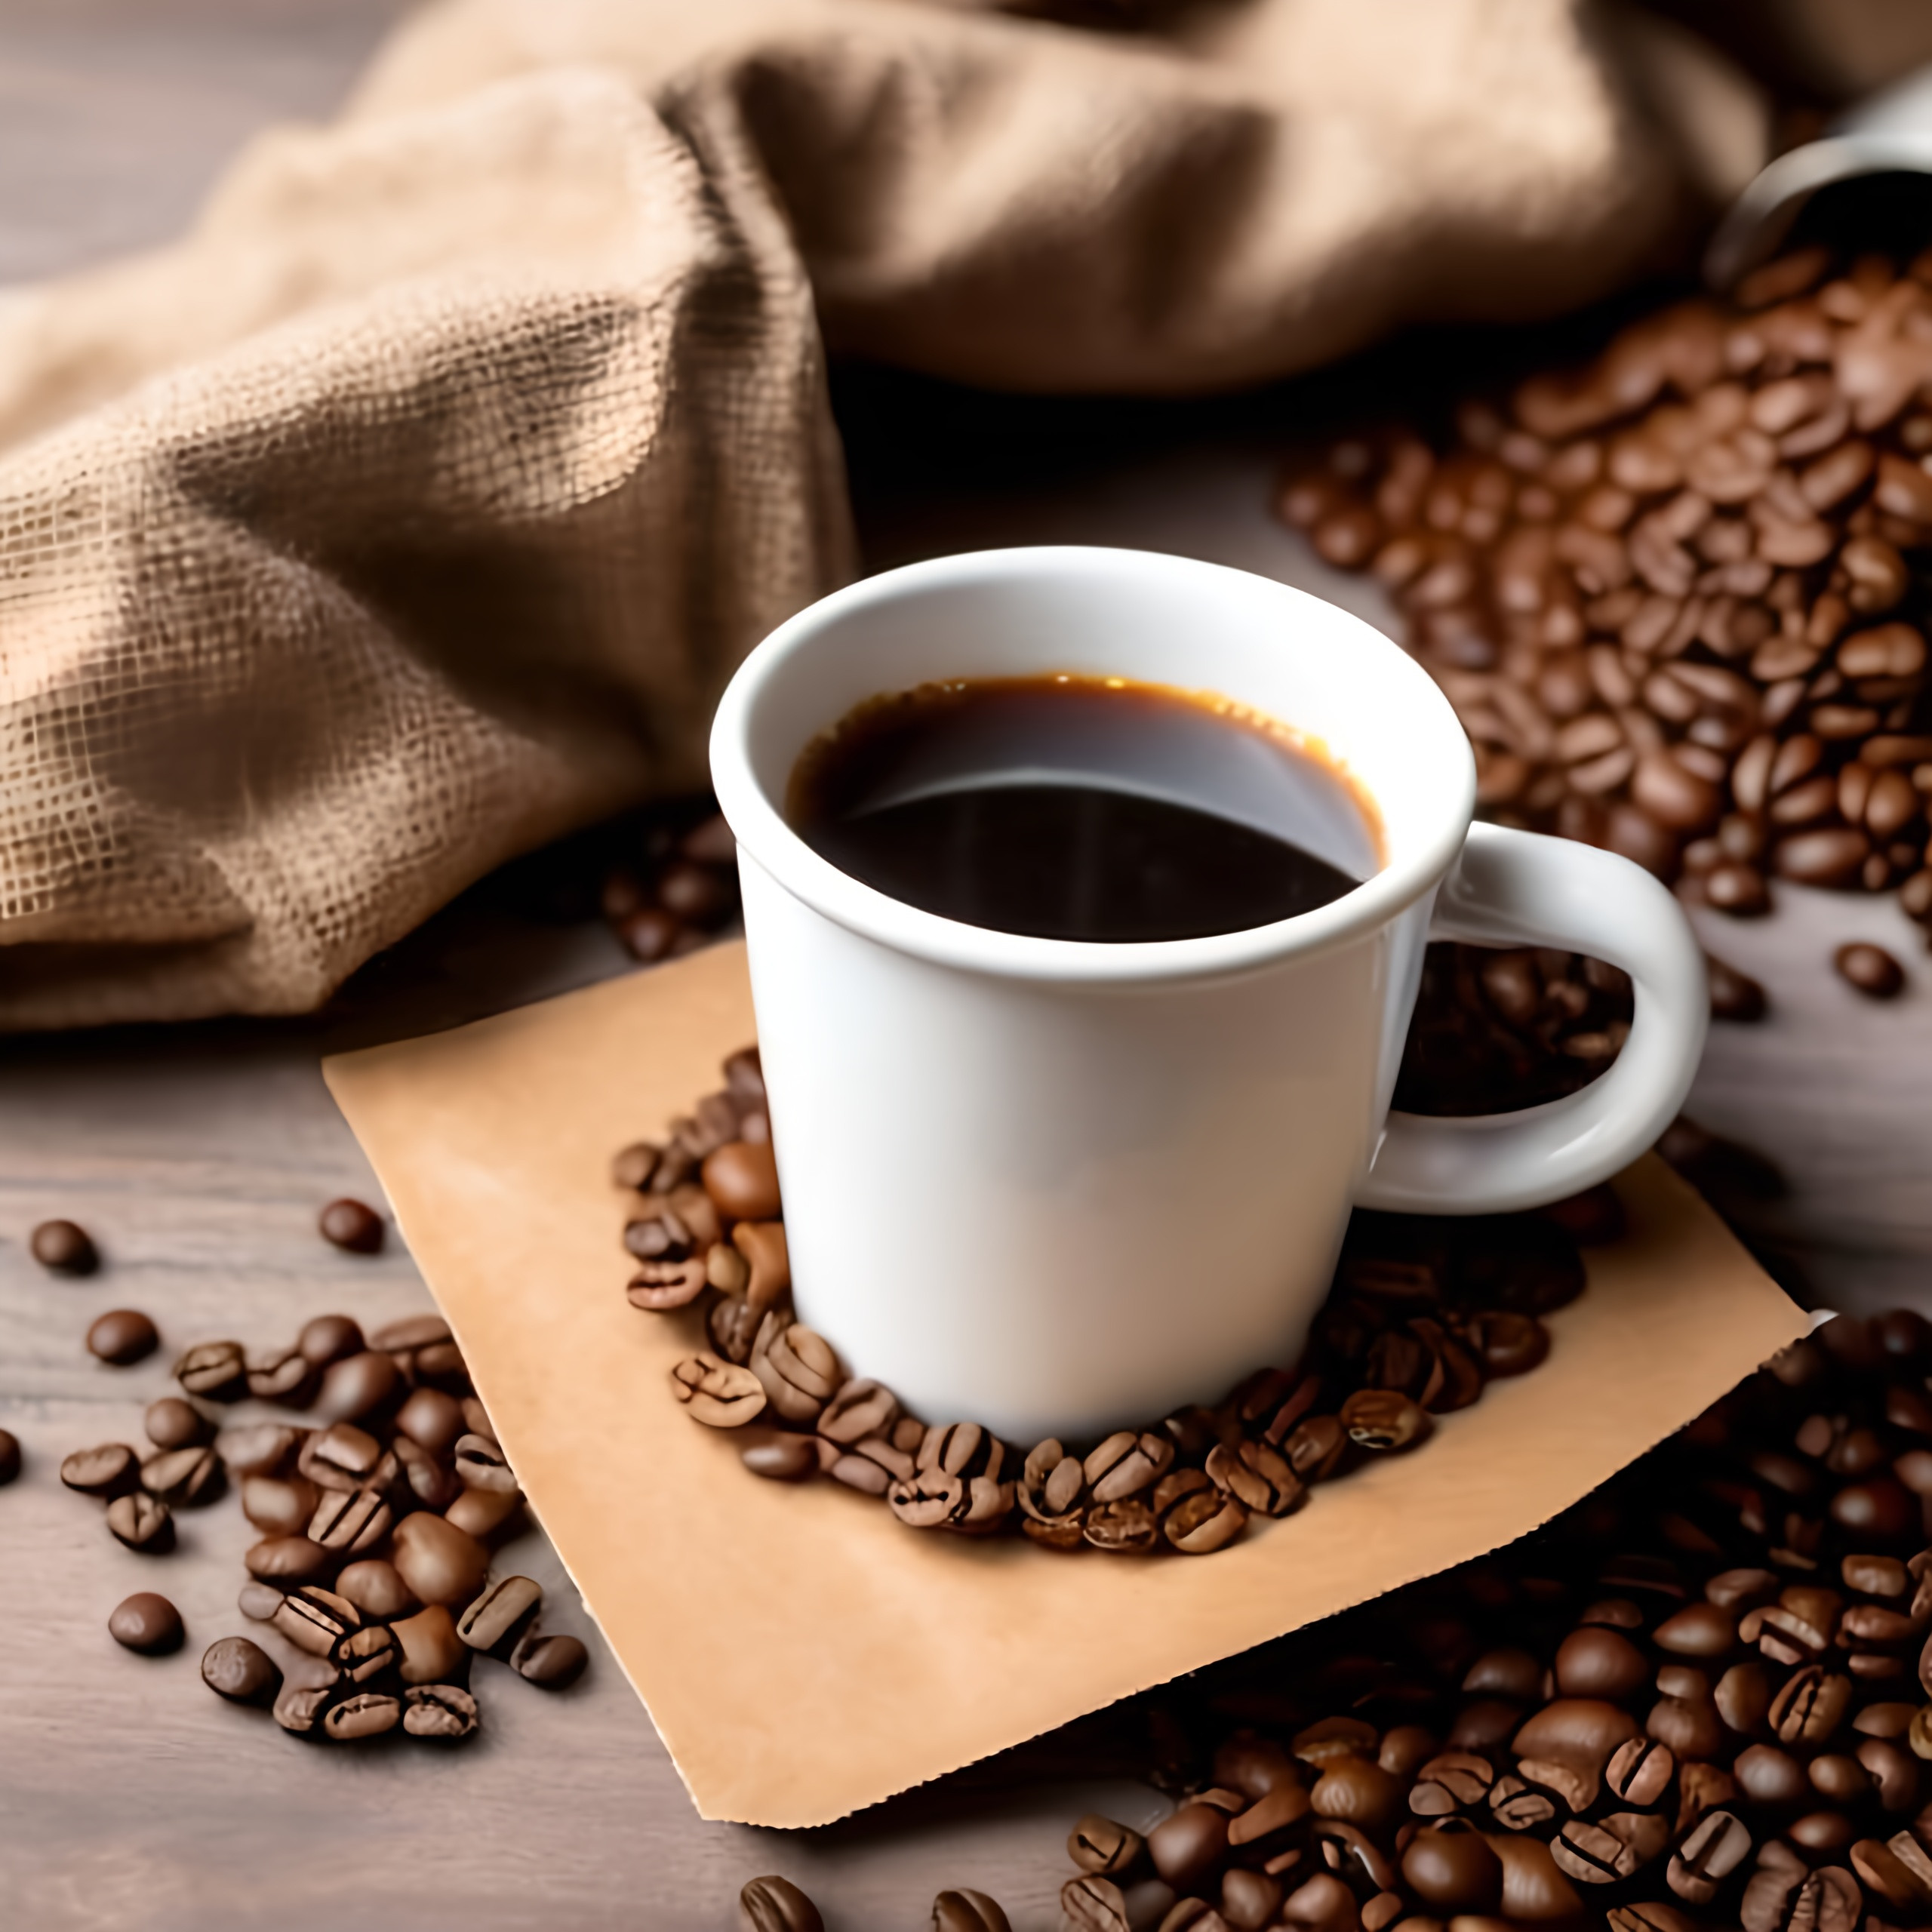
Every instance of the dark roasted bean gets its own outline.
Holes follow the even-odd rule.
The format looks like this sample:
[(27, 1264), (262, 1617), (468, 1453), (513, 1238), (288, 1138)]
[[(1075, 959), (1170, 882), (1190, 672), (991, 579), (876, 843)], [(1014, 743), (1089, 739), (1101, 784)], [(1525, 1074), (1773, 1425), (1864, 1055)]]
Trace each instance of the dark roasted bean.
[(183, 1621), (177, 1610), (167, 1598), (152, 1592), (137, 1592), (119, 1604), (109, 1617), (109, 1633), (124, 1647), (145, 1655), (162, 1655), (179, 1649), (185, 1637)]
[(281, 1682), (281, 1672), (260, 1647), (246, 1638), (232, 1636), (220, 1639), (204, 1654), (200, 1669), (204, 1681), (221, 1697), (235, 1703), (265, 1704), (272, 1702)]
[(69, 1220), (51, 1220), (35, 1226), (29, 1235), (29, 1247), (34, 1260), (49, 1271), (77, 1277), (92, 1275), (98, 1269), (100, 1258), (96, 1245), (85, 1230)]
[(742, 1887), (739, 1901), (740, 1932), (825, 1932), (822, 1917), (811, 1900), (795, 1885), (782, 1877), (774, 1875), (752, 1879)]
[(247, 1395), (247, 1364), (245, 1352), (238, 1342), (219, 1341), (196, 1345), (188, 1350), (174, 1364), (174, 1376), (187, 1394), (226, 1403)]
[(97, 1318), (87, 1331), (87, 1346), (90, 1352), (103, 1361), (117, 1367), (128, 1366), (146, 1358), (158, 1345), (159, 1336), (151, 1318), (138, 1311), (121, 1309), (108, 1312)]
[(381, 1217), (366, 1204), (354, 1198), (343, 1198), (331, 1201), (321, 1211), (318, 1226), (323, 1238), (339, 1249), (362, 1254), (373, 1254), (381, 1250), (386, 1230)]

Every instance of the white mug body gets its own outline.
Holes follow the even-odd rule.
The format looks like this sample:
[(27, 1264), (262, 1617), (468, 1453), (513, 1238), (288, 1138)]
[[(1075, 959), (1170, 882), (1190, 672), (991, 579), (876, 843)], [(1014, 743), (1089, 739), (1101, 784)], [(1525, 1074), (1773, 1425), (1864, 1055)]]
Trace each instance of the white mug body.
[[(721, 702), (711, 741), (714, 784), (738, 844), (751, 974), (799, 1318), (829, 1340), (851, 1374), (879, 1379), (927, 1421), (977, 1420), (1014, 1443), (1086, 1436), (1218, 1398), (1257, 1367), (1292, 1363), (1324, 1294), (1352, 1204), (1469, 1211), (1554, 1198), (1622, 1165), (1670, 1118), (1694, 1068), (1704, 1010), (1700, 955), (1669, 894), (1623, 860), (1530, 835), (1472, 827), (1475, 765), (1460, 724), (1429, 675), (1387, 638), (1348, 613), (1268, 579), (1156, 552), (1045, 548), (945, 558), (862, 581), (801, 612), (750, 654)], [(821, 858), (786, 822), (787, 786), (800, 752), (866, 699), (931, 681), (1058, 673), (1117, 677), (1217, 695), (1286, 724), (1371, 802), (1383, 863), (1364, 881), (1324, 906), (1275, 924), (1175, 941), (1104, 945), (1016, 935), (944, 919), (875, 891)], [(1623, 1066), (1558, 1108), (1467, 1123), (1423, 1123), (1388, 1110), (1438, 896), (1468, 937), (1556, 943), (1575, 934), (1635, 976), (1638, 1018)], [(1568, 903), (1557, 931), (1527, 902)]]

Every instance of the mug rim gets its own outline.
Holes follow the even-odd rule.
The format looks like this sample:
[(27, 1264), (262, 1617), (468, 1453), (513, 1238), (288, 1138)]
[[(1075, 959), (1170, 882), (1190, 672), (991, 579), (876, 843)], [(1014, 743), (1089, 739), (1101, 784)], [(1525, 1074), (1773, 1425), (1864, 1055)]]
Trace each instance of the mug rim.
[[(1440, 882), (1461, 849), (1475, 811), (1474, 755), (1447, 700), (1426, 671), (1383, 632), (1340, 606), (1259, 574), (1169, 553), (1100, 546), (1040, 546), (961, 552), (914, 563), (863, 578), (815, 601), (777, 626), (743, 659), (719, 701), (709, 738), (709, 760), (715, 796), (741, 851), (795, 898), (854, 934), (937, 965), (1001, 978), (1070, 985), (1151, 985), (1240, 974), (1346, 945), (1385, 925)], [(1381, 657), (1375, 673), (1403, 681), (1453, 737), (1461, 754), (1460, 782), (1435, 829), (1327, 904), (1261, 926), (1172, 940), (1103, 942), (1046, 938), (974, 926), (917, 908), (854, 878), (817, 853), (788, 823), (754, 770), (749, 743), (758, 702), (774, 672), (811, 645), (825, 626), (868, 606), (928, 591), (1069, 571), (1238, 579), (1250, 593), (1275, 594), (1287, 604), (1307, 602), (1355, 627), (1366, 649)]]

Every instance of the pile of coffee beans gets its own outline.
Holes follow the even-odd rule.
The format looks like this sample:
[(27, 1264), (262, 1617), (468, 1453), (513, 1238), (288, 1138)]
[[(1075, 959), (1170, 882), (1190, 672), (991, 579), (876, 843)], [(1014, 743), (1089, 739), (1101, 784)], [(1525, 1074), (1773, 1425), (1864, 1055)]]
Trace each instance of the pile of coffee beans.
[[(146, 1411), (146, 1452), (121, 1442), (75, 1451), (60, 1466), (66, 1486), (103, 1504), (108, 1532), (137, 1553), (162, 1557), (175, 1547), (175, 1512), (212, 1505), (232, 1486), (260, 1540), (248, 1552), (239, 1611), (278, 1632), (300, 1655), (287, 1672), (247, 1635), (222, 1637), (202, 1657), (203, 1681), (229, 1702), (269, 1706), (285, 1730), (348, 1743), (398, 1729), (411, 1737), (452, 1742), (475, 1734), (480, 1712), (468, 1681), (475, 1655), (497, 1657), (530, 1682), (560, 1688), (581, 1675), (589, 1654), (578, 1638), (540, 1630), (541, 1588), (528, 1577), (491, 1576), (491, 1546), (514, 1524), (523, 1500), (446, 1323), (438, 1315), (411, 1317), (367, 1334), (346, 1315), (311, 1319), (291, 1343), (251, 1352), (226, 1339), (191, 1346), (174, 1364), (179, 1393), (157, 1398)], [(180, 1615), (165, 1596), (143, 1591), (125, 1599), (108, 1620), (115, 1640), (139, 1654), (160, 1654), (178, 1647), (184, 1637)], [(223, 1425), (225, 1410), (247, 1397), (276, 1405), (269, 1419)], [(366, 1224), (358, 1222), (346, 1245), (367, 1251)]]
[(739, 907), (735, 840), (724, 819), (712, 809), (692, 825), (680, 823), (688, 814), (673, 806), (650, 813), (635, 826), (628, 851), (611, 862), (602, 880), (598, 903), (603, 917), (633, 956), (647, 964), (701, 947), (734, 916)]
[(1932, 1327), (1901, 1312), (1869, 1323), (1841, 1317), (1786, 1352), (1667, 1443), (1529, 1539), (1214, 1669), (1146, 1704), (1146, 1772), (1179, 1802), (1146, 1835), (1097, 1817), (1074, 1826), (1064, 1923), (1083, 1932), (1311, 1927), (1325, 1932), (1423, 1932), (1603, 1919), (1614, 1932), (1689, 1932), (1704, 1924), (1758, 1932), (1870, 1932), (1932, 1918), (1932, 1549), (1926, 1548), (1932, 1487)]
[(823, 1476), (880, 1500), (909, 1527), (975, 1534), (1017, 1533), (1051, 1550), (1204, 1554), (1229, 1546), (1256, 1516), (1285, 1517), (1305, 1504), (1310, 1485), (1424, 1441), (1439, 1417), (1476, 1401), (1488, 1379), (1534, 1370), (1549, 1345), (1540, 1317), (1574, 1299), (1585, 1282), (1577, 1242), (1613, 1238), (1621, 1226), (1614, 1195), (1599, 1189), (1544, 1214), (1452, 1220), (1357, 1213), (1304, 1359), (1293, 1367), (1260, 1370), (1213, 1407), (1195, 1407), (1093, 1443), (1009, 1447), (976, 1423), (923, 1423), (877, 1381), (848, 1375), (828, 1342), (795, 1320), (780, 1192), (757, 1051), (746, 1048), (726, 1060), (724, 1088), (703, 1097), (661, 1143), (637, 1143), (616, 1156), (613, 1179), (629, 1198), (623, 1245), (638, 1265), (626, 1291), (635, 1307), (699, 1326), (710, 1344), (678, 1363), (670, 1377), (673, 1395), (700, 1424), (755, 1432), (743, 1459), (756, 1474), (793, 1481)]
[(1632, 324), (1581, 372), (1531, 376), (1503, 403), (1469, 402), (1442, 451), (1407, 429), (1343, 439), (1285, 481), (1278, 508), (1331, 564), (1378, 575), (1404, 614), (1411, 647), (1443, 686), (1474, 743), (1485, 815), (1619, 851), (1709, 906), (1741, 917), (1767, 909), (1774, 879), (1899, 895), (1912, 918), (1932, 922), (1927, 809), (1932, 771), (1926, 639), (1932, 529), (1932, 253), (1903, 270), (1876, 256), (1844, 265), (1810, 248), (1755, 272), (1728, 303), (1694, 299)]

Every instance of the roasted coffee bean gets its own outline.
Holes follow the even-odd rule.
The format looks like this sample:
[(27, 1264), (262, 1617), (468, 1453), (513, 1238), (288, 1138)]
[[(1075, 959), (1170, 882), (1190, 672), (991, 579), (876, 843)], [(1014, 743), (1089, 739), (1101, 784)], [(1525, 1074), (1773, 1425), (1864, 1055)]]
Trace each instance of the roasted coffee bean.
[(420, 1386), (408, 1396), (396, 1414), (394, 1426), (399, 1433), (414, 1441), (434, 1457), (447, 1457), (466, 1430), (461, 1405), (455, 1398), (440, 1390)]
[(747, 1263), (750, 1272), (744, 1293), (749, 1304), (761, 1310), (772, 1306), (791, 1287), (789, 1252), (783, 1223), (741, 1221), (731, 1229), (731, 1243)]
[(701, 1171), (703, 1186), (721, 1214), (734, 1221), (767, 1222), (777, 1220), (781, 1209), (775, 1158), (768, 1143), (755, 1145), (734, 1139), (718, 1147), (705, 1157)]
[(519, 1639), (509, 1656), (512, 1667), (527, 1681), (546, 1689), (558, 1690), (568, 1687), (583, 1675), (589, 1660), (588, 1648), (577, 1638), (561, 1633), (542, 1633), (532, 1628)]
[(35, 1225), (29, 1236), (29, 1250), (35, 1260), (48, 1271), (77, 1277), (91, 1275), (97, 1270), (100, 1260), (95, 1244), (85, 1230), (69, 1220), (52, 1220)]
[(245, 1637), (232, 1636), (220, 1639), (204, 1654), (200, 1672), (208, 1687), (226, 1700), (241, 1703), (263, 1704), (272, 1703), (281, 1681), (281, 1672), (261, 1648)]
[(346, 1492), (331, 1492), (322, 1497), (306, 1530), (308, 1537), (339, 1557), (362, 1555), (379, 1546), (389, 1532), (394, 1518), (389, 1504), (376, 1491), (365, 1490)]
[(296, 1430), (280, 1424), (260, 1423), (221, 1429), (213, 1444), (229, 1473), (239, 1477), (275, 1474), (282, 1468), (301, 1440)]
[(325, 1367), (314, 1406), (318, 1414), (325, 1420), (338, 1422), (358, 1422), (382, 1407), (395, 1392), (400, 1378), (390, 1353), (371, 1349), (337, 1358)]
[(837, 1358), (829, 1344), (811, 1330), (788, 1321), (778, 1310), (766, 1314), (748, 1363), (764, 1390), (773, 1411), (786, 1420), (805, 1426), (814, 1423), (838, 1387), (841, 1379)]
[(302, 1478), (285, 1478), (251, 1475), (242, 1481), (241, 1497), (243, 1513), (254, 1527), (271, 1537), (298, 1536), (304, 1533), (315, 1515), (322, 1494), (316, 1485)]
[(402, 1727), (409, 1736), (441, 1741), (457, 1741), (474, 1735), (479, 1726), (479, 1711), (475, 1700), (463, 1687), (447, 1683), (416, 1686), (406, 1692), (403, 1703)]
[(481, 1586), (488, 1569), (488, 1552), (480, 1543), (445, 1519), (418, 1512), (401, 1518), (392, 1532), (391, 1561), (408, 1588), (426, 1605), (466, 1604)]
[(768, 1402), (761, 1383), (751, 1371), (702, 1353), (686, 1358), (670, 1372), (674, 1393), (696, 1420), (714, 1428), (736, 1428), (752, 1421), (764, 1411)]
[(869, 1438), (878, 1438), (890, 1430), (900, 1414), (897, 1400), (878, 1383), (866, 1380), (854, 1380), (844, 1383), (833, 1395), (817, 1420), (817, 1433), (833, 1443), (847, 1446)]
[(1349, 1441), (1361, 1448), (1378, 1452), (1395, 1451), (1411, 1447), (1426, 1433), (1430, 1423), (1426, 1412), (1409, 1398), (1387, 1390), (1363, 1389), (1349, 1397), (1343, 1403), (1338, 1419)]
[(316, 1657), (331, 1657), (341, 1640), (361, 1626), (360, 1615), (353, 1604), (333, 1592), (317, 1585), (304, 1585), (288, 1592), (269, 1620), (278, 1632), (299, 1647)]
[(383, 1457), (382, 1447), (374, 1435), (351, 1423), (338, 1423), (304, 1439), (298, 1455), (297, 1469), (303, 1477), (325, 1490), (347, 1491), (369, 1485), (376, 1479)]
[(1902, 968), (1890, 952), (1875, 944), (1860, 942), (1841, 946), (1833, 955), (1833, 964), (1841, 977), (1859, 992), (1873, 999), (1890, 1000), (1903, 989), (1905, 976)]
[(1069, 1855), (1082, 1871), (1111, 1876), (1131, 1871), (1139, 1863), (1145, 1849), (1144, 1839), (1131, 1829), (1096, 1814), (1088, 1814), (1075, 1825), (1067, 1839)]
[(1852, 1688), (1849, 1680), (1813, 1666), (1796, 1672), (1776, 1694), (1768, 1714), (1770, 1723), (1782, 1742), (1815, 1746), (1832, 1736), (1846, 1714)]
[(1752, 1847), (1751, 1834), (1733, 1814), (1716, 1810), (1702, 1817), (1681, 1841), (1669, 1861), (1666, 1879), (1675, 1894), (1695, 1906), (1710, 1903), (1726, 1879), (1740, 1867)]
[(1228, 1814), (1214, 1806), (1193, 1801), (1184, 1804), (1146, 1835), (1146, 1849), (1155, 1869), (1162, 1879), (1180, 1891), (1193, 1891), (1220, 1866), (1228, 1849)]
[(1604, 1783), (1614, 1796), (1632, 1805), (1643, 1807), (1659, 1804), (1675, 1770), (1675, 1760), (1669, 1748), (1650, 1739), (1638, 1739), (1624, 1744), (1614, 1753), (1604, 1772)]
[(0, 1429), (0, 1487), (4, 1487), (16, 1480), (20, 1473), (23, 1464), (21, 1448), (17, 1439), (11, 1432)]
[(407, 1684), (442, 1682), (464, 1673), (472, 1654), (457, 1635), (454, 1620), (446, 1606), (432, 1604), (413, 1615), (395, 1620), (389, 1627), (398, 1649), (397, 1673)]
[(1500, 1777), (1491, 1791), (1490, 1808), (1495, 1823), (1510, 1831), (1528, 1830), (1547, 1823), (1558, 1815), (1556, 1805), (1549, 1795), (1529, 1786), (1514, 1775)]
[(120, 1495), (109, 1503), (106, 1512), (107, 1527), (117, 1540), (130, 1549), (144, 1555), (164, 1555), (174, 1548), (176, 1537), (174, 1518), (168, 1506), (143, 1493)]
[(1764, 1019), (1768, 1009), (1767, 998), (1763, 986), (1756, 980), (1714, 957), (1706, 955), (1712, 1016), (1715, 1019), (1739, 1023), (1752, 1023)]
[(1558, 1649), (1554, 1666), (1558, 1687), (1564, 1696), (1617, 1701), (1631, 1695), (1647, 1681), (1651, 1672), (1642, 1654), (1616, 1631), (1599, 1626), (1582, 1629), (1571, 1633)]
[(740, 1451), (743, 1461), (753, 1472), (771, 1479), (788, 1481), (804, 1481), (819, 1472), (819, 1459), (811, 1438), (780, 1433), (769, 1441), (753, 1444)]
[(1177, 1473), (1181, 1477), (1200, 1478), (1198, 1484), (1181, 1484), (1173, 1475), (1164, 1478), (1154, 1491), (1153, 1506), (1163, 1540), (1184, 1555), (1204, 1555), (1223, 1547), (1241, 1535), (1247, 1524), (1249, 1512), (1241, 1503), (1211, 1483), (1202, 1472), (1191, 1470)]
[(335, 1361), (361, 1351), (365, 1345), (360, 1327), (352, 1318), (342, 1315), (326, 1315), (312, 1318), (304, 1325), (297, 1338), (297, 1346), (306, 1359), (319, 1368)]
[(824, 1932), (823, 1920), (815, 1906), (798, 1887), (780, 1876), (772, 1875), (751, 1879), (741, 1890), (739, 1903), (740, 1932)]
[(1401, 1856), (1401, 1876), (1425, 1904), (1444, 1913), (1494, 1913), (1500, 1902), (1503, 1877), (1502, 1863), (1490, 1843), (1462, 1820), (1452, 1820), (1417, 1831)]
[(1158, 1546), (1158, 1524), (1151, 1509), (1139, 1498), (1129, 1497), (1115, 1503), (1094, 1505), (1084, 1512), (1081, 1530), (1084, 1541), (1094, 1548), (1116, 1554), (1144, 1554)]
[(337, 1247), (359, 1254), (373, 1254), (380, 1251), (384, 1241), (385, 1228), (382, 1217), (365, 1204), (349, 1197), (331, 1201), (321, 1211), (317, 1225), (323, 1238)]
[(191, 1404), (179, 1397), (161, 1397), (148, 1406), (144, 1418), (145, 1431), (156, 1448), (165, 1451), (177, 1450), (211, 1441), (214, 1434), (214, 1425)]
[(500, 1492), (466, 1490), (442, 1512), (445, 1522), (477, 1540), (494, 1534), (512, 1518), (523, 1502), (520, 1491)]
[(238, 1342), (220, 1341), (200, 1344), (189, 1349), (174, 1364), (173, 1374), (187, 1394), (223, 1402), (236, 1401), (248, 1392), (246, 1355)]
[(1721, 1607), (1709, 1602), (1690, 1605), (1663, 1620), (1653, 1632), (1652, 1641), (1659, 1648), (1679, 1655), (1696, 1657), (1720, 1657), (1730, 1652), (1737, 1639), (1737, 1620)]
[(369, 1349), (394, 1355), (414, 1355), (417, 1352), (451, 1341), (453, 1337), (447, 1321), (436, 1314), (420, 1314), (398, 1318), (378, 1328), (366, 1338)]
[(226, 1482), (223, 1466), (213, 1450), (203, 1446), (160, 1451), (141, 1464), (141, 1484), (152, 1496), (174, 1508), (200, 1506), (216, 1500)]
[(161, 1655), (179, 1650), (184, 1639), (184, 1627), (179, 1611), (167, 1598), (152, 1592), (138, 1592), (124, 1599), (110, 1615), (108, 1624), (109, 1635), (124, 1647), (144, 1655)]
[(398, 1502), (406, 1503), (411, 1497), (419, 1506), (432, 1510), (447, 1510), (463, 1493), (463, 1486), (454, 1475), (420, 1444), (399, 1432), (392, 1439), (390, 1453), (395, 1457), (406, 1496), (398, 1491)]
[(945, 1890), (937, 1896), (934, 1903), (931, 1921), (932, 1932), (1011, 1932), (1011, 1924), (1004, 1910), (988, 1895), (974, 1890)]
[(453, 1461), (455, 1474), (466, 1487), (500, 1494), (515, 1494), (519, 1487), (499, 1445), (490, 1437), (467, 1433), (456, 1443)]
[(63, 1484), (83, 1494), (106, 1498), (128, 1491), (139, 1482), (140, 1465), (134, 1450), (125, 1444), (110, 1444), (69, 1454), (61, 1463), (60, 1473)]
[(492, 1654), (513, 1648), (520, 1635), (534, 1622), (542, 1604), (542, 1588), (528, 1577), (514, 1576), (500, 1579), (487, 1586), (466, 1608), (457, 1622), (457, 1635), (469, 1647)]
[(159, 1336), (152, 1319), (137, 1311), (118, 1309), (97, 1317), (88, 1330), (86, 1343), (88, 1351), (103, 1361), (116, 1367), (129, 1366), (145, 1358), (158, 1346)]
[(352, 1604), (365, 1617), (390, 1620), (417, 1607), (416, 1600), (392, 1564), (382, 1558), (365, 1558), (343, 1567), (334, 1585), (337, 1592)]
[(344, 1742), (357, 1742), (382, 1734), (395, 1727), (402, 1716), (402, 1706), (396, 1698), (383, 1694), (363, 1692), (345, 1697), (328, 1709), (323, 1721), (324, 1732), (329, 1739)]
[(312, 1398), (318, 1377), (315, 1368), (298, 1349), (292, 1345), (264, 1352), (251, 1352), (247, 1358), (247, 1390), (251, 1397), (298, 1408), (306, 1407)]

